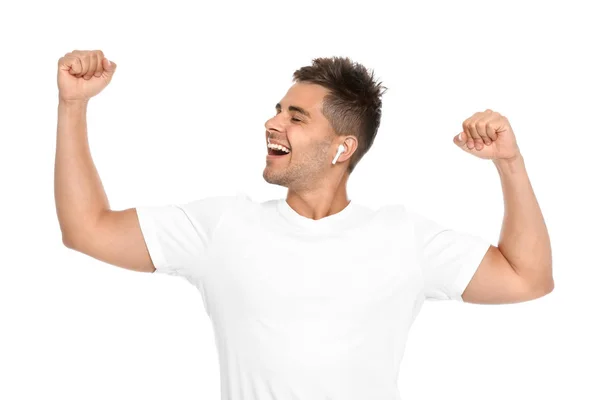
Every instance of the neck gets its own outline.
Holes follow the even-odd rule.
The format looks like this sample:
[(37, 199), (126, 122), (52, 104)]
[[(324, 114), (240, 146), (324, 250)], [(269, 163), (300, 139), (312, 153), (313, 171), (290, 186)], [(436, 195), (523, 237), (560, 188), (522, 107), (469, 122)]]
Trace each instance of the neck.
[(307, 218), (317, 220), (342, 211), (350, 202), (347, 195), (346, 187), (349, 174), (345, 173), (339, 182), (334, 185), (325, 185), (310, 190), (302, 191), (297, 191), (292, 189), (288, 189), (286, 200), (289, 205), (293, 209), (299, 214)]

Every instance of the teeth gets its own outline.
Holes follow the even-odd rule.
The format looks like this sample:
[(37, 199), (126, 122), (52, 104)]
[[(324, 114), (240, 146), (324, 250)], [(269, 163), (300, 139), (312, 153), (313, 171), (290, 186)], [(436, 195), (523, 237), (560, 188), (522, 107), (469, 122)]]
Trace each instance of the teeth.
[(270, 143), (266, 146), (269, 148), (275, 149), (289, 153), (290, 151), (289, 149), (283, 146), (275, 144), (270, 144)]

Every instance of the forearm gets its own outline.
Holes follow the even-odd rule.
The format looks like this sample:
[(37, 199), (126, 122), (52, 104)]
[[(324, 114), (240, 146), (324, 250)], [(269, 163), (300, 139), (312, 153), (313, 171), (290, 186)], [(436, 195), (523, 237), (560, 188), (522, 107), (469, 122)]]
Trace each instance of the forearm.
[(504, 199), (504, 217), (498, 247), (507, 260), (511, 263), (516, 272), (540, 288), (553, 288), (551, 247), (548, 231), (541, 211), (525, 168), (523, 157), (519, 155), (514, 161), (500, 160), (494, 160), (494, 164), (499, 172)]
[(56, 208), (58, 218), (64, 242), (71, 242), (75, 235), (80, 235), (83, 229), (93, 225), (102, 211), (109, 209), (109, 203), (99, 176), (92, 159), (88, 143), (86, 115), (87, 109), (87, 102), (68, 102), (59, 101), (58, 111), (57, 135), (55, 165), (54, 189)]

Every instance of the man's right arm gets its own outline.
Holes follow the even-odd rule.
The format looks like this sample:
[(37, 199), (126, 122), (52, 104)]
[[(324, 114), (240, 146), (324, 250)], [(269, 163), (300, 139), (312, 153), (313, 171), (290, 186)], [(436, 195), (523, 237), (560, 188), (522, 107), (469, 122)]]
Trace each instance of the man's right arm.
[(64, 244), (68, 247), (97, 259), (119, 267), (142, 272), (154, 272), (155, 268), (151, 259), (143, 237), (135, 208), (118, 211), (110, 210), (109, 202), (91, 156), (88, 142), (86, 121), (87, 101), (60, 101), (58, 107), (58, 117), (54, 186), (56, 209)]

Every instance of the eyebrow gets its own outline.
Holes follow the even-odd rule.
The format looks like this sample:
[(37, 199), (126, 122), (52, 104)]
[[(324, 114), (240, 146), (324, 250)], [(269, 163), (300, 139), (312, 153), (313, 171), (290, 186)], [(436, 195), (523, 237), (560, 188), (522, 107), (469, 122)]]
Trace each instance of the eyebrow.
[[(300, 107), (292, 105), (288, 106), (288, 108), (289, 111), (295, 111), (300, 113), (308, 117), (308, 118), (312, 118), (311, 117), (310, 113), (306, 110)], [(277, 103), (275, 107), (277, 109), (276, 110), (280, 111), (281, 109), (281, 104), (279, 103)]]

